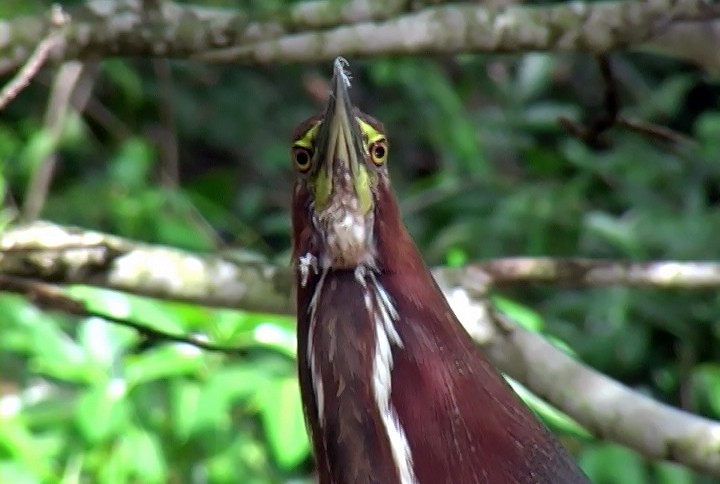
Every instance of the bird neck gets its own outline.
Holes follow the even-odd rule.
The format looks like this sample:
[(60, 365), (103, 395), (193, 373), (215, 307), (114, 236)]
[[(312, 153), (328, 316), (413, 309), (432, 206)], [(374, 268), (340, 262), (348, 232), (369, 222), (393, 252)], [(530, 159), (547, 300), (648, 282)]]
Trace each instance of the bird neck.
[(375, 214), (375, 223), (374, 232), (376, 243), (376, 251), (378, 255), (376, 261), (378, 267), (384, 272), (394, 274), (402, 273), (414, 276), (420, 273), (428, 273), (427, 269), (416, 246), (403, 223), (397, 201), (390, 185), (382, 183), (378, 187), (378, 202)]

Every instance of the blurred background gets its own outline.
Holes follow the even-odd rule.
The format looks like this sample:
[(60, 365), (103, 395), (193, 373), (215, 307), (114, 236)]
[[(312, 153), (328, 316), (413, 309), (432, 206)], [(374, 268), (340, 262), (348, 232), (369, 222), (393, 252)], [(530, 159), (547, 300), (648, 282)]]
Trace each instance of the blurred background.
[[(604, 148), (591, 148), (562, 128), (558, 116), (584, 122), (603, 113), (603, 82), (596, 61), (586, 56), (531, 54), (519, 56), (483, 55), (352, 60), (354, 102), (385, 124), (391, 142), (389, 168), (406, 222), (429, 265), (457, 265), (505, 256), (574, 256), (635, 260), (720, 258), (720, 82), (687, 64), (649, 55), (617, 54), (611, 57), (624, 115), (676, 130), (691, 141), (671, 144), (627, 129), (612, 128)], [(293, 127), (317, 111), (327, 92), (330, 64), (245, 67), (162, 60), (112, 59), (82, 66), (68, 103), (59, 105), (68, 70), (46, 69), (0, 114), (0, 230), (23, 220), (43, 219), (200, 252), (218, 252), (283, 265), (289, 264), (289, 208), (293, 174), (288, 153)], [(156, 301), (87, 287), (73, 287), (70, 292), (102, 309), (173, 331), (202, 331), (215, 340), (248, 350), (242, 358), (141, 338), (137, 333), (92, 318), (82, 320), (36, 308), (20, 297), (0, 294), (0, 477), (6, 483), (269, 483), (312, 482), (312, 467), (295, 377), (294, 318)], [(583, 362), (658, 400), (717, 420), (720, 416), (720, 299), (716, 290), (575, 289), (525, 285), (496, 295), (510, 314), (570, 346)], [(648, 461), (629, 450), (593, 439), (548, 409), (546, 417), (596, 484), (689, 484), (718, 482), (672, 464)], [(45, 1), (1, 2), (2, 18), (47, 9)], [(197, 2), (247, 9), (252, 2)]]

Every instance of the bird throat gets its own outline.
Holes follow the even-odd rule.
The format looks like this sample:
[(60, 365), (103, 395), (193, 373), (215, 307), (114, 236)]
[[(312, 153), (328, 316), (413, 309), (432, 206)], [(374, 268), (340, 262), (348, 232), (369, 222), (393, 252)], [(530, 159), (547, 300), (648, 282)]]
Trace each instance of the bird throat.
[(315, 234), (321, 234), (319, 262), (322, 268), (345, 269), (374, 265), (375, 251), (373, 240), (374, 212), (370, 211), (365, 213), (361, 210), (359, 198), (352, 192), (352, 188), (342, 189), (338, 188), (325, 208), (313, 214), (313, 221), (316, 226)]

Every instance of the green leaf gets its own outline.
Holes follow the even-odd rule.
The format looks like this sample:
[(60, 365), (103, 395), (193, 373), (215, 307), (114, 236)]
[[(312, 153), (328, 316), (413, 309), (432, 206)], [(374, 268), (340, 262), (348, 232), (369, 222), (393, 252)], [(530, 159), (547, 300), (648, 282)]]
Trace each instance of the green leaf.
[(145, 431), (135, 428), (123, 432), (121, 439), (121, 448), (120, 452), (127, 456), (127, 462), (131, 464), (134, 468), (135, 474), (138, 482), (151, 483), (160, 483), (167, 482), (167, 467), (160, 443), (156, 436)]
[(715, 364), (706, 364), (700, 365), (693, 371), (693, 392), (697, 405), (701, 408), (709, 408), (716, 417), (720, 417), (720, 366)]
[(270, 370), (268, 365), (260, 365), (256, 363), (251, 363), (241, 364), (237, 363), (233, 365), (221, 368), (214, 373), (212, 379), (208, 382), (208, 386), (216, 386), (224, 389), (229, 401), (240, 401), (249, 399), (271, 382), (276, 375)]
[(127, 388), (125, 381), (120, 379), (114, 379), (94, 386), (84, 392), (77, 403), (76, 412), (76, 421), (81, 431), (89, 443), (98, 444), (121, 432), (127, 424), (129, 417), (127, 406), (123, 398), (126, 394)]
[(62, 130), (59, 141), (59, 146), (64, 147), (66, 146), (70, 148), (88, 142), (87, 137), (87, 132), (84, 120), (80, 113), (74, 110), (68, 110), (63, 120)]
[(0, 342), (5, 348), (29, 354), (32, 371), (39, 372), (64, 381), (79, 382), (92, 382), (103, 374), (89, 361), (82, 347), (60, 329), (58, 323), (62, 318), (40, 310), (21, 298), (10, 296), (0, 296), (0, 312), (3, 316), (3, 334)]
[(140, 138), (128, 139), (122, 146), (120, 150), (111, 161), (111, 178), (128, 191), (135, 191), (146, 187), (150, 178), (149, 173), (150, 168), (155, 158), (155, 154), (153, 148), (146, 140)]
[(114, 88), (115, 96), (120, 97), (123, 108), (133, 108), (137, 107), (142, 103), (145, 96), (142, 79), (137, 70), (131, 66), (132, 64), (120, 59), (109, 59), (102, 63), (103, 74), (107, 76), (110, 83)]
[(600, 444), (590, 447), (580, 455), (580, 464), (582, 468), (588, 475), (594, 484), (650, 484), (643, 460), (635, 453), (625, 448), (609, 444)]
[(162, 243), (183, 248), (188, 250), (199, 251), (209, 251), (213, 249), (213, 242), (206, 234), (201, 232), (194, 226), (190, 224), (191, 216), (183, 217), (175, 217), (165, 216), (157, 220), (157, 224), (155, 228), (158, 238)]
[[(42, 476), (47, 477), (50, 470), (47, 466), (48, 461), (43, 458), (43, 453), (48, 451), (40, 440), (35, 438), (19, 417), (9, 417), (3, 414), (0, 429), (0, 455), (9, 455), (17, 466), (12, 472), (8, 468), (8, 472), (11, 476), (15, 472), (28, 473), (26, 477), (39, 480), (25, 482), (38, 482)], [(0, 465), (0, 476), (3, 482), (17, 482), (13, 480), (4, 480), (8, 476), (2, 470), (2, 465)]]
[(98, 313), (120, 318), (133, 320), (135, 322), (149, 327), (179, 334), (183, 333), (183, 325), (174, 311), (168, 310), (168, 306), (163, 302), (142, 297), (130, 296), (116, 291), (93, 288), (82, 286), (74, 286), (69, 289), (70, 294), (83, 299), (89, 305), (90, 309)]
[(296, 333), (291, 329), (271, 323), (262, 323), (255, 328), (254, 333), (254, 337), (255, 341), (263, 346), (274, 349), (292, 358), (295, 358), (297, 349), (296, 340)]
[(542, 316), (528, 307), (520, 304), (510, 299), (499, 296), (493, 296), (492, 300), (497, 309), (505, 314), (521, 326), (528, 330), (536, 333), (542, 331), (545, 325)]
[(88, 362), (81, 348), (66, 335), (59, 331), (47, 330), (35, 331), (36, 341), (35, 357), (33, 359), (34, 371), (46, 374), (65, 381), (84, 382), (92, 382), (101, 376), (101, 371)]
[(47, 481), (38, 477), (34, 471), (32, 466), (28, 467), (14, 461), (0, 460), (0, 477), (4, 483), (23, 484), (40, 484)]
[[(3, 0), (0, 4), (0, 18), (6, 19), (17, 16), (33, 14), (38, 14), (46, 11), (47, 5), (39, 0)], [(0, 473), (0, 476), (5, 475)]]
[(617, 217), (613, 215), (598, 211), (587, 213), (585, 219), (585, 225), (588, 232), (601, 238), (619, 249), (627, 256), (633, 258), (640, 258), (645, 256), (643, 246), (637, 235), (636, 221), (631, 217)]
[(446, 256), (446, 264), (450, 267), (462, 267), (467, 263), (468, 259), (468, 254), (462, 249), (455, 247), (451, 247), (453, 248), (448, 249)]
[(653, 466), (655, 470), (656, 479), (652, 480), (653, 484), (692, 484), (696, 482), (691, 471), (679, 464), (668, 462), (656, 462)]
[(133, 342), (137, 339), (131, 330), (116, 325), (103, 319), (95, 317), (87, 318), (80, 324), (78, 338), (83, 347), (86, 355), (96, 364), (101, 365), (103, 369), (109, 370), (113, 364), (117, 363), (118, 359)]
[(702, 141), (707, 142), (716, 147), (720, 139), (720, 114), (716, 111), (708, 111), (701, 116), (697, 122), (696, 129), (697, 134), (701, 139)]
[(192, 433), (210, 429), (225, 428), (229, 425), (231, 411), (234, 405), (242, 405), (249, 406), (252, 399), (276, 377), (267, 371), (266, 367), (254, 364), (243, 364), (237, 363), (230, 366), (220, 368), (215, 372), (202, 388), (200, 393)]
[(173, 432), (183, 441), (190, 438), (196, 426), (197, 419), (197, 415), (206, 410), (200, 407), (200, 398), (203, 388), (198, 384), (194, 382), (182, 380), (175, 380), (170, 387), (171, 399), (171, 406), (170, 411), (172, 416)]
[(687, 94), (693, 87), (697, 81), (696, 73), (683, 74), (678, 73), (665, 79), (649, 93), (637, 111), (632, 114), (639, 119), (648, 119), (657, 118), (666, 119), (675, 115), (683, 108), (683, 104), (687, 102)]
[(304, 416), (297, 379), (292, 377), (276, 380), (273, 384), (264, 390), (261, 402), (261, 415), (266, 437), (277, 462), (284, 469), (293, 469), (309, 457), (310, 449), (306, 431)]
[(97, 312), (120, 318), (128, 318), (131, 314), (131, 303), (130, 298), (126, 295), (117, 291), (96, 288), (88, 286), (70, 286), (67, 290), (70, 295), (76, 298), (80, 298), (86, 303), (92, 306), (91, 309)]
[(519, 102), (527, 102), (541, 93), (549, 84), (551, 80), (552, 74), (558, 61), (558, 56), (542, 53), (532, 53), (522, 56), (519, 65), (516, 80), (516, 93)]
[(32, 173), (56, 148), (58, 141), (57, 137), (51, 132), (47, 130), (37, 130), (30, 138), (23, 149), (20, 156), (21, 164)]
[(158, 347), (140, 354), (128, 356), (125, 360), (125, 378), (129, 387), (132, 387), (157, 380), (196, 373), (205, 365), (202, 353), (196, 348), (189, 345), (174, 345)]
[(24, 141), (18, 131), (11, 126), (0, 124), (0, 171), (11, 164), (17, 163), (18, 154), (19, 154), (24, 144)]
[(506, 379), (510, 384), (521, 399), (553, 430), (582, 439), (589, 439), (593, 437), (589, 432), (569, 416), (557, 409), (538, 397), (524, 386), (515, 380), (506, 376)]
[[(559, 127), (558, 118), (563, 117), (571, 119), (576, 119), (581, 116), (580, 110), (576, 105), (554, 102), (535, 102), (529, 106), (524, 110), (522, 119), (518, 127), (520, 129), (529, 129), (538, 132), (556, 133)], [(537, 148), (536, 156), (546, 156), (553, 159), (555, 163), (561, 162), (556, 152), (550, 151), (541, 148)]]

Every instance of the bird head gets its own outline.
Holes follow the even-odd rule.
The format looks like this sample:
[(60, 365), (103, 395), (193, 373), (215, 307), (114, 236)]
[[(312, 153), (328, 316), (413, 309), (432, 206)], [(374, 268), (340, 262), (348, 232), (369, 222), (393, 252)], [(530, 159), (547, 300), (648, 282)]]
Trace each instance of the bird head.
[(302, 210), (306, 210), (319, 251), (318, 262), (324, 269), (347, 269), (364, 265), (373, 266), (376, 248), (373, 233), (376, 206), (378, 202), (378, 184), (387, 182), (387, 171), (388, 143), (382, 124), (354, 107), (349, 96), (350, 77), (346, 70), (347, 62), (339, 57), (334, 63), (330, 94), (324, 112), (302, 123), (296, 131), (292, 146), (292, 159), (297, 173), (296, 194), (300, 191), (306, 195)]

